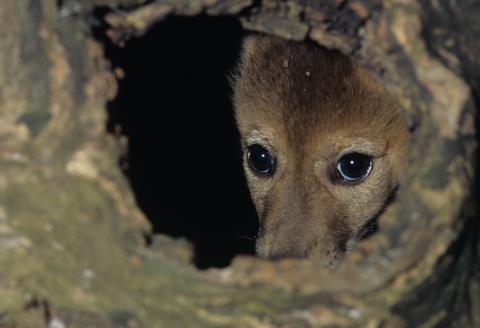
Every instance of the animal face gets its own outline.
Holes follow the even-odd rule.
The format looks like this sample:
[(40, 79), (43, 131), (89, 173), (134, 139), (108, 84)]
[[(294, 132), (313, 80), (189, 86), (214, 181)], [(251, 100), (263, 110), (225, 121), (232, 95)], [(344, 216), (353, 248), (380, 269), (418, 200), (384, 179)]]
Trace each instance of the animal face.
[(405, 170), (408, 133), (404, 118), (386, 92), (368, 73), (342, 54), (310, 44), (293, 42), (266, 36), (253, 36), (246, 39), (242, 58), (234, 84), (235, 113), (242, 140), (244, 155), (244, 168), (252, 198), (256, 207), (260, 222), (256, 250), (261, 257), (272, 258), (293, 256), (315, 258), (334, 269), (348, 249), (365, 234), (366, 228), (374, 221), (398, 186)]

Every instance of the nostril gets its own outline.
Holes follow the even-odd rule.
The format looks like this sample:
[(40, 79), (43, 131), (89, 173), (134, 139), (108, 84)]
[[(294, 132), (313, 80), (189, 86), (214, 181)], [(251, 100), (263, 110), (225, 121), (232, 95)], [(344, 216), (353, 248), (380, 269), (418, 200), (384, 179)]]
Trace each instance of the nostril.
[(308, 258), (306, 257), (311, 257), (315, 250), (318, 246), (319, 244), (319, 240), (315, 240), (307, 247), (306, 248), (302, 257)]

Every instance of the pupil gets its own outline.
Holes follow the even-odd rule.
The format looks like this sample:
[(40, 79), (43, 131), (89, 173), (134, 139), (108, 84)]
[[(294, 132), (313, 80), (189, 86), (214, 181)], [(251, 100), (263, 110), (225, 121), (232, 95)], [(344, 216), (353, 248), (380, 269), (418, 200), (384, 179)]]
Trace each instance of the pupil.
[(255, 144), (248, 147), (248, 152), (247, 156), (250, 167), (255, 171), (262, 173), (273, 173), (273, 160), (268, 150), (257, 144)]
[(370, 157), (359, 153), (353, 153), (343, 156), (339, 161), (337, 169), (343, 178), (348, 181), (356, 181), (365, 177), (369, 173), (371, 166), (371, 161)]

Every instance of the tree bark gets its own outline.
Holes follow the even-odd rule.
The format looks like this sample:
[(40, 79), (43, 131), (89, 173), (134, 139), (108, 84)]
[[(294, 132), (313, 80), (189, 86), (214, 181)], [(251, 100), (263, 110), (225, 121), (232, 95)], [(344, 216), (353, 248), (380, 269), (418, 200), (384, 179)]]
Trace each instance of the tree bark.
[[(0, 267), (0, 327), (36, 327), (62, 321), (67, 327), (97, 327), (328, 326), (480, 326), (480, 245), (478, 216), (476, 108), (480, 99), (478, 84), (480, 73), (480, 1), (347, 0), (303, 1), (202, 0), (156, 1), (134, 0), (43, 0), (8, 0), (0, 2)], [(395, 202), (380, 218), (381, 231), (357, 246), (337, 272), (327, 272), (312, 261), (287, 259), (275, 262), (240, 256), (228, 268), (197, 271), (190, 262), (191, 252), (188, 244), (159, 234), (147, 248), (143, 237), (149, 228), (148, 221), (136, 206), (133, 195), (117, 163), (126, 141), (106, 133), (106, 102), (116, 96), (117, 83), (101, 44), (91, 33), (92, 12), (100, 6), (107, 9), (108, 38), (119, 44), (132, 36), (141, 36), (154, 24), (171, 15), (237, 15), (244, 28), (298, 40), (308, 39), (355, 57), (384, 83), (406, 112), (412, 133), (409, 175)]]

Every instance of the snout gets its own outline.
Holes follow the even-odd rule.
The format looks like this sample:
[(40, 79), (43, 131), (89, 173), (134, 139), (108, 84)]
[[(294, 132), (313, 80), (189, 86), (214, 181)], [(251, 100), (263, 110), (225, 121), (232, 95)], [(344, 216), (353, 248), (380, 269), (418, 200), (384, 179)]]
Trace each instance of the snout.
[(283, 240), (279, 241), (267, 235), (258, 239), (256, 245), (256, 252), (259, 257), (274, 260), (284, 258), (308, 258), (316, 261), (320, 263), (328, 269), (336, 269), (341, 262), (345, 255), (345, 247), (340, 247), (334, 240), (327, 238), (305, 240), (301, 241)]
[(291, 233), (279, 231), (275, 232), (269, 232), (267, 231), (260, 235), (256, 243), (256, 252), (259, 257), (270, 259), (287, 258), (287, 257), (302, 258), (308, 257), (308, 252), (311, 244), (317, 244), (317, 242), (307, 240), (308, 236), (304, 233), (300, 232)]
[(355, 230), (348, 226), (345, 221), (338, 217), (334, 217), (330, 220), (315, 218), (301, 217), (297, 221), (293, 219), (277, 220), (277, 224), (264, 226), (256, 243), (256, 251), (258, 256), (267, 259), (292, 258), (310, 258), (318, 262), (331, 269), (335, 269), (344, 257), (346, 252), (351, 246), (355, 239)]

